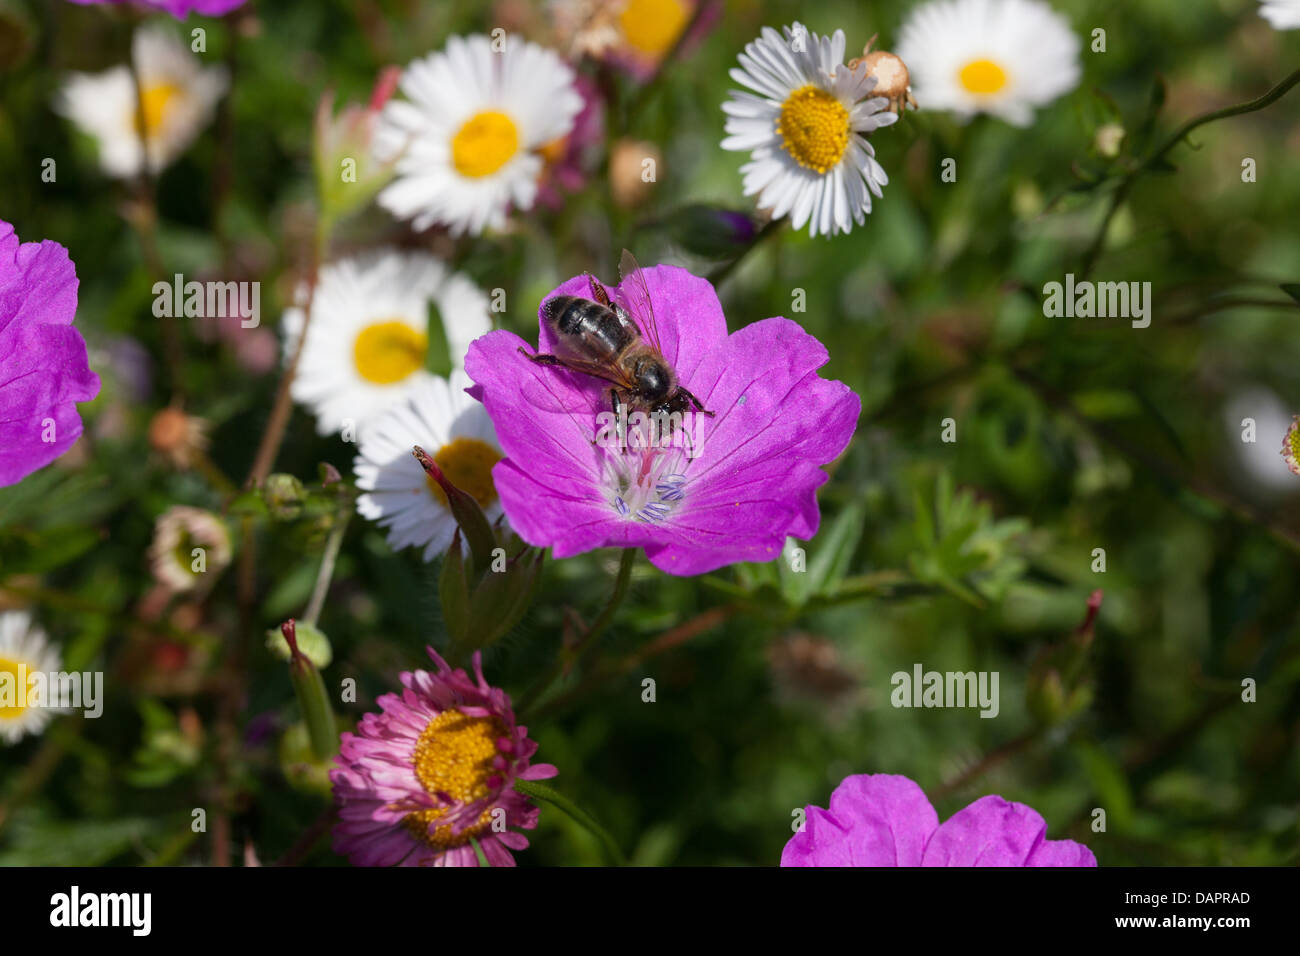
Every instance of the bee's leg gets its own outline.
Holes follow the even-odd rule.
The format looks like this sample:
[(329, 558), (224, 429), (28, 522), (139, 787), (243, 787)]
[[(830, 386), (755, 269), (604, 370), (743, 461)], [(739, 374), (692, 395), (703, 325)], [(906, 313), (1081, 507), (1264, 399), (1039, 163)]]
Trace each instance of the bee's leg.
[(611, 303), (607, 292), (603, 285), (590, 273), (586, 273), (590, 288), (592, 299), (601, 305), (609, 307)]
[(688, 390), (683, 387), (679, 386), (679, 391), (683, 393), (690, 401), (696, 410), (711, 417), (715, 417), (715, 412), (705, 409), (699, 399)]
[(520, 346), (517, 350), (535, 363), (551, 366), (568, 367), (558, 357), (544, 353), (532, 354), (528, 353), (524, 347)]
[(617, 420), (619, 413), (619, 407), (623, 404), (621, 392), (615, 387), (610, 387), (609, 392), (611, 403), (611, 409)]

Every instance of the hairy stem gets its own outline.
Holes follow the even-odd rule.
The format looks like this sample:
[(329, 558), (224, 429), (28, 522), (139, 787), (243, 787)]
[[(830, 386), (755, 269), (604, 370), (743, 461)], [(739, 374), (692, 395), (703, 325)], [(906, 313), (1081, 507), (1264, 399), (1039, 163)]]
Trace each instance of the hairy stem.
[(600, 636), (608, 627), (626, 595), (637, 552), (636, 548), (625, 548), (622, 553), (619, 567), (611, 596), (599, 615), (588, 628), (576, 647), (568, 655), (562, 652), (547, 672), (526, 691), (519, 701), (518, 708), (522, 712), (535, 703), (540, 696), (561, 676), (571, 668), (580, 666), (590, 654)]
[(1297, 69), (1263, 95), (1247, 102), (1209, 112), (1186, 122), (1159, 147), (1125, 175), (1116, 188), (1098, 229), (1084, 256), (1081, 268), (1081, 279), (1087, 279), (1099, 258), (1113, 219), (1139, 177), (1148, 172), (1195, 129), (1217, 120), (1258, 111), (1274, 103), (1300, 82), (1300, 69)]

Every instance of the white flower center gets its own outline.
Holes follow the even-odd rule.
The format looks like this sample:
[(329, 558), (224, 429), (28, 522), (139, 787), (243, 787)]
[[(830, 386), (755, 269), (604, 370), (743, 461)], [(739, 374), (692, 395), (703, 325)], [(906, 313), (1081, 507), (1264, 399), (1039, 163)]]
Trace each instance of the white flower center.
[(686, 497), (688, 479), (684, 473), (687, 460), (681, 448), (673, 448), (608, 452), (604, 459), (602, 477), (607, 499), (613, 509), (622, 517), (657, 524), (668, 519)]

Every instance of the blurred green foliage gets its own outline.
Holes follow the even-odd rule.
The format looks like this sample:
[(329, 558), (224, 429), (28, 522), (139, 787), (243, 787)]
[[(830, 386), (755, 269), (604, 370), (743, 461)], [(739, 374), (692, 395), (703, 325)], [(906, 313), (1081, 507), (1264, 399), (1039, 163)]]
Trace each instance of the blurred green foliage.
[[(1274, 32), (1251, 0), (1055, 0), (1082, 37), (1107, 30), (1106, 53), (1084, 52), (1081, 88), (1039, 112), (1031, 128), (910, 113), (873, 137), (891, 182), (865, 225), (833, 241), (786, 230), (764, 238), (719, 289), (732, 328), (788, 314), (828, 346), (827, 376), (845, 381), (864, 398), (856, 439), (822, 491), (823, 526), (776, 563), (674, 580), (638, 562), (627, 597), (584, 674), (572, 675), (522, 718), (559, 768), (552, 785), (599, 819), (635, 864), (774, 864), (789, 836), (792, 809), (820, 804), (846, 774), (900, 772), (919, 781), (945, 817), (985, 792), (1036, 807), (1053, 836), (1090, 845), (1102, 864), (1295, 864), (1300, 843), (1300, 478), (1289, 488), (1257, 477), (1258, 455), (1275, 454), (1282, 435), (1265, 431), (1267, 395), (1300, 412), (1300, 339), (1294, 305), (1278, 286), (1300, 282), (1300, 92), (1267, 109), (1207, 125), (1134, 184), (1112, 222), (1092, 276), (1152, 283), (1155, 315), (1149, 329), (1122, 320), (1044, 318), (1043, 283), (1080, 273), (1118, 177), (1188, 118), (1254, 98), (1300, 66), (1300, 32)], [(191, 809), (230, 802), (236, 856), (245, 844), (266, 863), (286, 852), (326, 805), (318, 771), (286, 754), (307, 752), (285, 665), (254, 638), (241, 657), (249, 693), (234, 739), (221, 739), (219, 690), (239, 630), (238, 555), (212, 593), (155, 619), (143, 614), (153, 519), (176, 502), (222, 511), (226, 492), (197, 472), (176, 472), (149, 451), (146, 429), (168, 400), (160, 325), (149, 310), (154, 279), (122, 212), (130, 192), (97, 172), (93, 146), (49, 109), (62, 74), (120, 63), (125, 28), (101, 10), (38, 0), (5, 2), (27, 20), (27, 54), (0, 71), (0, 216), (25, 240), (54, 239), (68, 247), (81, 279), (78, 321), (104, 380), (85, 437), (68, 458), (0, 493), (0, 602), (32, 604), (71, 667), (105, 669), (105, 717), (65, 720), (0, 753), (0, 864), (196, 862), (209, 859), (212, 836), (190, 833)], [(237, 37), (230, 22), (207, 21), (208, 57), (232, 64), (235, 90), (221, 116), (158, 183), (160, 253), (169, 272), (262, 280), (265, 324), (272, 327), (311, 250), (311, 121), (319, 96), (363, 102), (379, 70), (442, 47), (448, 35), (500, 24), (543, 37), (541, 4), (255, 0)], [(658, 144), (661, 174), (645, 205), (615, 206), (602, 169), (558, 211), (521, 216), (505, 235), (432, 244), (486, 288), (505, 288), (504, 327), (536, 334), (535, 304), (561, 280), (587, 269), (610, 278), (621, 248), (645, 262), (677, 261), (707, 275), (734, 237), (720, 228), (694, 244), (700, 204), (747, 211), (737, 170), (744, 157), (720, 150), (728, 68), (760, 27), (800, 19), (815, 31), (846, 30), (851, 51), (877, 32), (888, 49), (909, 2), (728, 2), (720, 23), (644, 95), (620, 76), (607, 119), (611, 134)], [(375, 525), (350, 521), (319, 627), (331, 637), (330, 686), (357, 681), (356, 702), (342, 706), (349, 723), (448, 638), (439, 602), (440, 565), (392, 551)], [(552, 561), (543, 566), (537, 602), (486, 658), (488, 679), (519, 697), (554, 661), (575, 616), (592, 620), (613, 583), (615, 553)], [(247, 473), (272, 405), (277, 371), (249, 372), (226, 346), (185, 329), (187, 362), (178, 370), (191, 411), (214, 423), (211, 460), (237, 486)], [(229, 510), (232, 526), (253, 522), (257, 541), (258, 592), (251, 634), (273, 628), (309, 601), (330, 520), (320, 507), (271, 522), (260, 497)], [(986, 721), (974, 709), (894, 709), (889, 676), (920, 661), (928, 669), (1001, 673), (1001, 711)], [(275, 469), (311, 485), (321, 461), (348, 476), (354, 449), (296, 412)], [(601, 844), (567, 816), (548, 808), (521, 865), (602, 863)], [(429, 245), (373, 207), (343, 222), (334, 233), (339, 252), (388, 243)], [(1078, 668), (1065, 671), (1054, 655), (1083, 620), (1089, 593), (1105, 590), (1094, 635)], [(138, 392), (114, 351), (126, 338), (152, 357), (153, 381)], [(1259, 453), (1242, 443), (1238, 400), (1259, 411)], [(340, 863), (323, 842), (306, 858), (317, 865)], [(55, 158), (56, 182), (41, 183), (41, 160)], [(956, 159), (957, 181), (940, 181), (940, 162)], [(1107, 812), (1105, 832), (1089, 829), (1094, 807)], [(1258, 682), (1257, 701), (1243, 703), (1241, 681)], [(1257, 183), (1242, 182), (1244, 158), (1257, 163)], [(642, 679), (653, 678), (655, 703), (642, 702)]]

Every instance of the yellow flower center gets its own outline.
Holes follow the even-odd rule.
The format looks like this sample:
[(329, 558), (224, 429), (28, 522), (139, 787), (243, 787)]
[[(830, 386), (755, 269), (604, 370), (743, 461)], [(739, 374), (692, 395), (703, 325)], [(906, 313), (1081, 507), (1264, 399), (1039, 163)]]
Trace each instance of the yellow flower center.
[[(456, 710), (447, 710), (431, 720), (419, 737), (412, 758), (417, 778), (427, 793), (448, 796), (458, 803), (468, 803), (489, 796), (488, 778), (498, 773), (491, 765), (498, 752), (495, 742), (508, 734), (507, 726), (498, 717), (470, 717)], [(467, 844), (470, 837), (484, 832), (491, 824), (491, 810), (489, 806), (476, 821), (458, 834), (453, 834), (449, 823), (429, 831), (429, 825), (447, 812), (444, 808), (433, 808), (409, 813), (403, 822), (414, 837), (433, 847), (441, 849)]]
[[(497, 499), (491, 472), (493, 467), (503, 456), (494, 448), (482, 440), (466, 437), (457, 437), (437, 451), (432, 458), (454, 486), (470, 494), (484, 509)], [(429, 477), (427, 481), (431, 494), (445, 507), (449, 506), (446, 495), (436, 481)]]
[(496, 172), (519, 151), (519, 137), (517, 127), (510, 117), (500, 111), (486, 110), (473, 116), (462, 125), (452, 139), (452, 157), (455, 168), (461, 175), (471, 178), (481, 178)]
[[(165, 82), (143, 87), (141, 93), (141, 107), (143, 114), (144, 133), (150, 138), (157, 136), (161, 129), (168, 109), (173, 100), (182, 95), (180, 87), (175, 84)], [(133, 120), (132, 126), (136, 125)]]
[(816, 86), (806, 85), (792, 92), (782, 106), (776, 129), (781, 138), (783, 148), (801, 166), (825, 174), (839, 162), (848, 147), (850, 131), (850, 114), (848, 109), (828, 92)]
[(427, 336), (399, 320), (388, 320), (373, 323), (362, 330), (354, 341), (353, 357), (358, 374), (367, 381), (380, 385), (389, 385), (403, 380), (423, 366), (427, 350)]
[[(9, 685), (2, 697), (7, 702), (0, 705), (0, 720), (13, 720), (21, 717), (27, 706), (28, 688), (24, 677), (21, 686), (19, 670), (21, 666), (26, 666), (29, 674), (31, 669), (30, 665), (9, 659), (0, 657), (0, 685)], [(11, 689), (13, 704), (9, 706), (9, 693)]]
[(669, 51), (689, 22), (691, 11), (687, 4), (679, 0), (629, 0), (618, 18), (621, 31), (628, 45), (641, 52), (654, 57), (660, 57)]
[(959, 72), (959, 81), (968, 92), (979, 95), (986, 95), (996, 93), (1006, 85), (1008, 77), (1004, 69), (997, 63), (989, 59), (976, 59), (963, 66)]

